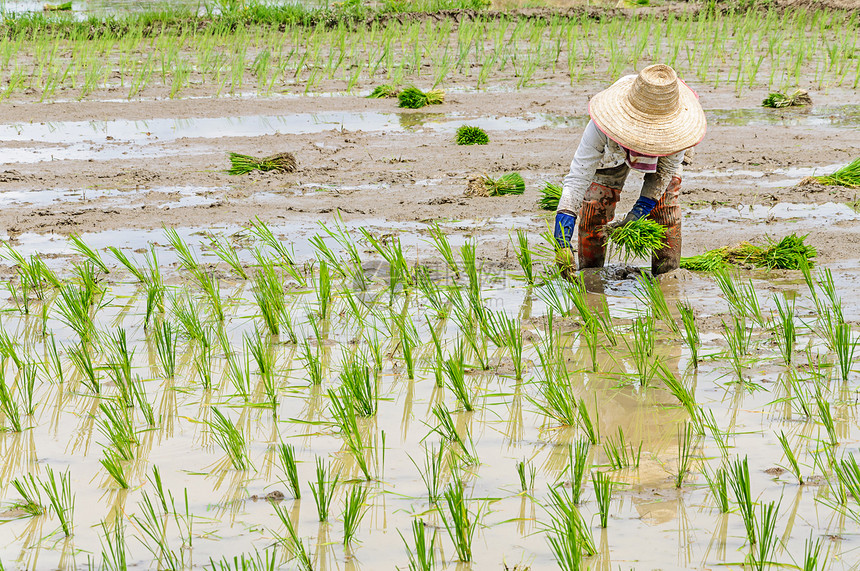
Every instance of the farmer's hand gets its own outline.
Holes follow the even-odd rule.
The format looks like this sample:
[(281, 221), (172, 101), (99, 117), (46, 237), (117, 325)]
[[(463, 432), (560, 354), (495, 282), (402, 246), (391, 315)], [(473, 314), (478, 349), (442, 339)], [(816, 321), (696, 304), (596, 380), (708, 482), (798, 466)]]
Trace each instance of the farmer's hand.
[(613, 230), (635, 220), (641, 219), (649, 214), (656, 207), (657, 201), (647, 197), (641, 196), (640, 197), (625, 217), (623, 220), (613, 220), (605, 226), (606, 232), (609, 233)]
[(576, 215), (571, 212), (562, 210), (557, 212), (555, 219), (554, 232), (554, 236), (556, 243), (556, 262), (559, 268), (564, 275), (568, 275), (574, 271), (576, 266), (574, 256), (571, 247), (571, 242), (574, 234), (576, 223)]

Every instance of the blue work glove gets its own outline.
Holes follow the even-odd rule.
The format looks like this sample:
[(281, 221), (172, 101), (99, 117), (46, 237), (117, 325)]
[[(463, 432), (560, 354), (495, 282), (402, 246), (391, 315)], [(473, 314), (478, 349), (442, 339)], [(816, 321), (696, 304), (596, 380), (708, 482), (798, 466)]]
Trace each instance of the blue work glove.
[(554, 229), (554, 237), (558, 248), (570, 248), (576, 225), (576, 215), (566, 212), (560, 211), (556, 213)]
[(615, 220), (606, 225), (608, 230), (613, 230), (626, 224), (632, 221), (640, 219), (648, 215), (657, 206), (657, 201), (641, 195), (623, 220)]

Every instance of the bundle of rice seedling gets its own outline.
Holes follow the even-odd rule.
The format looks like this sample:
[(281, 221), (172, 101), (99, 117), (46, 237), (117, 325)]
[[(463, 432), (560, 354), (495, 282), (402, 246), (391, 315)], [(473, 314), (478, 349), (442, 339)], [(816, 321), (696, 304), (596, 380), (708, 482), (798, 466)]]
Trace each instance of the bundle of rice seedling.
[(562, 193), (562, 187), (553, 183), (548, 182), (544, 182), (542, 187), (540, 189), (541, 196), (538, 202), (538, 204), (541, 209), (553, 211), (557, 209)]
[(786, 95), (779, 92), (770, 93), (762, 102), (762, 106), (772, 108), (780, 108), (792, 106), (803, 106), (812, 104), (812, 100), (806, 91), (798, 89), (794, 91), (791, 95)]
[(286, 152), (277, 154), (262, 158), (258, 158), (251, 156), (231, 152), (229, 155), (231, 167), (227, 172), (232, 175), (246, 174), (254, 170), (264, 171), (274, 171), (282, 173), (294, 172), (297, 167), (296, 159), (293, 154)]
[(817, 254), (815, 248), (804, 243), (806, 236), (799, 236), (792, 234), (783, 238), (778, 242), (768, 239), (768, 244), (764, 247), (745, 242), (732, 247), (723, 247), (708, 251), (701, 255), (681, 258), (680, 267), (688, 270), (712, 272), (730, 266), (749, 266), (772, 269), (799, 269), (804, 262), (810, 266), (814, 263), (813, 259)]
[(484, 130), (475, 126), (463, 125), (458, 128), (455, 138), (456, 145), (471, 145), (476, 144), (481, 145), (485, 145), (489, 142), (489, 138)]
[(470, 196), (496, 196), (516, 194), (517, 195), (523, 194), (525, 190), (525, 184), (522, 177), (519, 173), (513, 172), (504, 175), (497, 179), (494, 179), (485, 175), (470, 178), (467, 187), (466, 194)]
[(646, 218), (641, 218), (617, 227), (607, 232), (607, 242), (615, 245), (622, 254), (625, 260), (635, 258), (650, 257), (655, 251), (665, 247), (666, 228), (653, 220)]
[(434, 104), (440, 104), (444, 102), (444, 92), (440, 90), (432, 90), (424, 92), (413, 86), (409, 86), (398, 93), (399, 107), (415, 109)]
[(843, 186), (850, 188), (860, 188), (860, 157), (849, 164), (829, 175), (811, 177), (816, 181), (822, 184), (830, 185)]
[(382, 84), (384, 85), (377, 86), (371, 93), (367, 98), (393, 98), (397, 97), (400, 91), (397, 85), (391, 84)]

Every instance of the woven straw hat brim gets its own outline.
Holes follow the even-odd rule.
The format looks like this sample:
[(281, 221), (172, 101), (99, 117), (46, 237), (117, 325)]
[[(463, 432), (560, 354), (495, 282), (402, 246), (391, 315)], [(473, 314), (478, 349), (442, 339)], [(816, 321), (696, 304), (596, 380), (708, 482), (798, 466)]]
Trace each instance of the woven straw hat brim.
[(643, 154), (655, 156), (664, 156), (673, 154), (696, 145), (703, 139), (707, 128), (704, 112), (694, 92), (684, 82), (678, 81), (678, 106), (668, 114), (643, 112), (632, 104), (629, 97), (631, 89), (637, 76), (631, 75), (622, 78), (608, 88), (592, 97), (589, 106), (589, 114), (602, 132), (622, 146)]

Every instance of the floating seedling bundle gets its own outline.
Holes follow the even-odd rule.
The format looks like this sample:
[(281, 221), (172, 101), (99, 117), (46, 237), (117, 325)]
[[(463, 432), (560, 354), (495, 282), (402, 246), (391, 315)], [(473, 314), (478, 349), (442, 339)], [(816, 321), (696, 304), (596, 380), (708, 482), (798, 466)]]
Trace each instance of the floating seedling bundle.
[(255, 170), (266, 172), (271, 171), (286, 173), (295, 172), (297, 165), (294, 155), (288, 152), (280, 153), (262, 158), (258, 158), (248, 155), (230, 152), (229, 155), (231, 166), (228, 173), (232, 175), (246, 174)]
[(466, 194), (470, 196), (484, 196), (519, 195), (524, 193), (525, 189), (525, 183), (520, 173), (512, 172), (495, 179), (485, 175), (477, 176), (470, 179), (467, 186)]
[(793, 233), (777, 242), (769, 239), (767, 246), (758, 246), (747, 242), (731, 247), (718, 248), (693, 257), (682, 257), (680, 261), (680, 268), (696, 271), (715, 271), (730, 266), (748, 266), (772, 269), (800, 269), (804, 263), (811, 265), (817, 253), (815, 248), (804, 243), (806, 235), (799, 237)]
[(620, 251), (625, 261), (634, 258), (647, 257), (665, 246), (666, 228), (653, 220), (646, 218), (631, 221), (621, 226), (614, 228), (607, 229), (607, 243), (615, 246), (616, 250)]
[(413, 86), (404, 89), (397, 94), (399, 102), (399, 107), (406, 108), (415, 109), (434, 104), (440, 104), (444, 102), (444, 92), (441, 90), (432, 90), (424, 92)]
[(811, 105), (812, 101), (807, 91), (798, 89), (788, 96), (779, 92), (772, 92), (762, 101), (762, 106), (772, 108), (781, 108), (793, 106), (800, 106)]
[(479, 127), (467, 125), (461, 125), (456, 132), (455, 141), (457, 145), (472, 145), (476, 144), (481, 145), (485, 145), (489, 142), (489, 138), (485, 131)]

